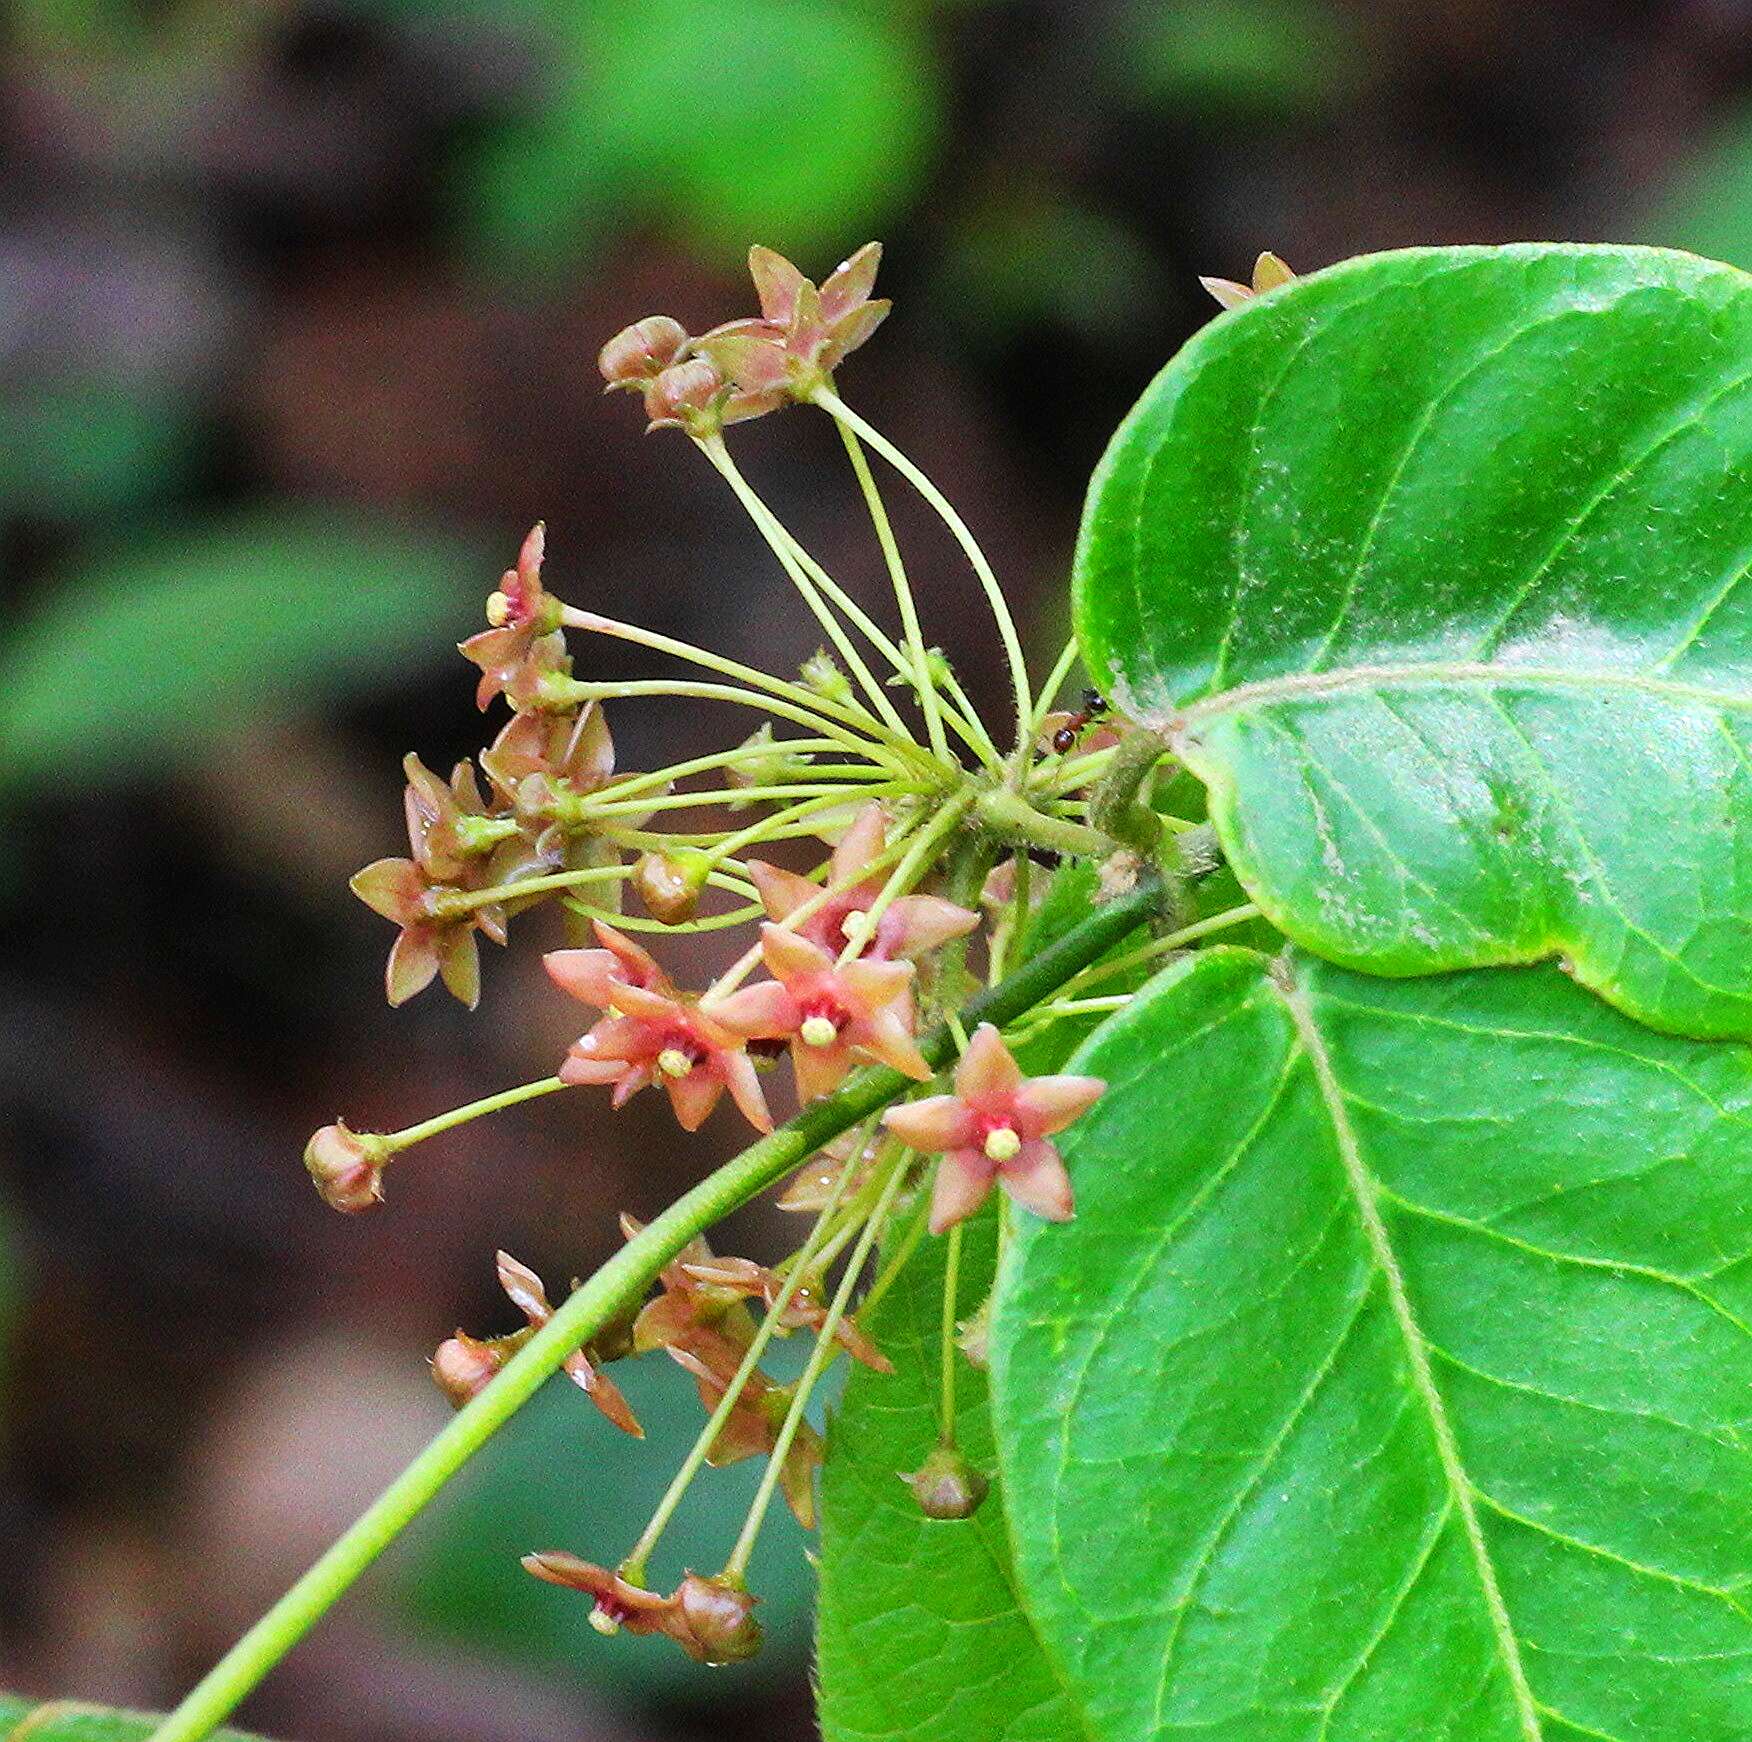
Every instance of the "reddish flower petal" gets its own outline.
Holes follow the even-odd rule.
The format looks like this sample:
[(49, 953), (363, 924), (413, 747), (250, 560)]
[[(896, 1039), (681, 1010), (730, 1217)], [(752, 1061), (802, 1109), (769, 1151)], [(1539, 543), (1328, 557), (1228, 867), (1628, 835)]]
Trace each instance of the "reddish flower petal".
[(635, 1438), (644, 1438), (644, 1430), (618, 1386), (590, 1362), (581, 1349), (573, 1353), (563, 1364), (563, 1369), (586, 1394), (597, 1408), (610, 1423)]
[(820, 351), (819, 361), (821, 368), (831, 371), (841, 363), (845, 357), (868, 341), (891, 311), (892, 303), (886, 299), (866, 303), (830, 323), (825, 344)]
[(821, 282), (820, 293), (824, 319), (832, 322), (869, 301), (882, 255), (881, 243), (873, 241), (864, 245), (842, 263)]
[(898, 1016), (892, 1010), (882, 1010), (847, 1031), (852, 1044), (882, 1063), (917, 1081), (928, 1081), (934, 1073)]
[(834, 964), (833, 957), (819, 945), (793, 931), (768, 923), (761, 927), (761, 953), (768, 971), (781, 981), (801, 979), (832, 973)]
[(723, 1055), (721, 1066), (726, 1084), (736, 1105), (754, 1128), (764, 1134), (773, 1130), (772, 1119), (753, 1062), (740, 1050)]
[(696, 1067), (684, 1076), (677, 1078), (664, 1077), (663, 1082), (669, 1093), (676, 1116), (683, 1129), (692, 1132), (700, 1127), (716, 1105), (725, 1087), (725, 1083), (703, 1068)]
[(1022, 1081), (1022, 1072), (993, 1024), (982, 1023), (976, 1030), (957, 1068), (954, 1080), (957, 1093), (963, 1100), (980, 1107), (1005, 1106)]
[(763, 319), (781, 326), (789, 326), (796, 312), (798, 292), (807, 282), (798, 268), (782, 255), (767, 247), (756, 245), (749, 251), (749, 268), (759, 298)]
[(1024, 1080), (1012, 1098), (1016, 1127), (1024, 1138), (1040, 1138), (1062, 1130), (1093, 1105), (1106, 1088), (1105, 1080), (1084, 1076), (1058, 1075)]
[(1200, 275), (1199, 283), (1219, 304), (1223, 310), (1232, 309), (1251, 299), (1255, 293), (1250, 287), (1229, 279)]
[(972, 1144), (976, 1141), (978, 1121), (974, 1112), (955, 1096), (934, 1096), (890, 1107), (882, 1116), (882, 1124), (908, 1146), (925, 1153), (942, 1152)]
[(882, 852), (885, 846), (886, 818), (880, 802), (871, 802), (860, 810), (834, 850), (830, 863), (829, 882), (835, 885), (846, 883), (865, 871)]
[(1037, 1216), (1050, 1221), (1069, 1221), (1074, 1211), (1071, 1185), (1059, 1153), (1051, 1143), (1038, 1139), (1025, 1142), (1017, 1155), (999, 1167), (998, 1178), (1003, 1187), (1017, 1203)]
[(973, 1214), (983, 1204), (991, 1189), (995, 1169), (979, 1150), (955, 1149), (945, 1154), (938, 1166), (932, 1192), (929, 1225), (931, 1234), (939, 1234)]
[(368, 865), (353, 876), (348, 886), (358, 898), (378, 914), (400, 925), (420, 917), (425, 886), (414, 863), (406, 858), (382, 858)]
[(911, 987), (915, 971), (911, 963), (879, 960), (853, 960), (837, 970), (835, 977), (848, 1002), (861, 1013), (874, 1013), (903, 999)]
[(820, 889), (808, 879), (782, 868), (757, 860), (747, 860), (746, 868), (771, 920), (783, 921), (802, 904), (820, 894)]
[(430, 985), (439, 972), (439, 955), (432, 938), (424, 929), (401, 931), (391, 949), (386, 969), (386, 991), (390, 1006), (399, 1006)]
[(744, 1038), (774, 1038), (792, 1033), (801, 1018), (796, 1002), (784, 985), (777, 981), (767, 981), (745, 988), (703, 1007), (715, 1022)]
[(841, 1041), (825, 1047), (811, 1046), (800, 1041), (792, 1046), (791, 1055), (799, 1102), (806, 1103), (833, 1093), (853, 1068), (850, 1048)]
[(893, 902), (879, 922), (873, 952), (882, 957), (913, 958), (972, 931), (979, 923), (978, 913), (940, 897), (916, 894)]
[(547, 952), (542, 958), (544, 968), (555, 985), (572, 997), (595, 1008), (606, 1010), (613, 1001), (614, 995), (623, 983), (619, 959), (608, 949), (567, 949)]

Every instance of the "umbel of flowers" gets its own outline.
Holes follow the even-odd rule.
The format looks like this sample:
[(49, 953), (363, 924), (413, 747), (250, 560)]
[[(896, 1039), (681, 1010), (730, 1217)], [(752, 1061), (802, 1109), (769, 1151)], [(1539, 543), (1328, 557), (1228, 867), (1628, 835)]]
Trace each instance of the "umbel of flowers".
[[(606, 1367), (663, 1350), (695, 1385), (708, 1419), (646, 1528), (613, 1569), (555, 1550), (528, 1556), (530, 1573), (588, 1595), (600, 1630), (665, 1634), (696, 1660), (732, 1662), (759, 1648), (747, 1564), (775, 1491), (807, 1526), (822, 1443), (806, 1417), (812, 1392), (838, 1357), (889, 1370), (865, 1325), (922, 1236), (947, 1238), (953, 1277), (963, 1223), (996, 1189), (1011, 1212), (1062, 1220), (1074, 1214), (1074, 1185), (1051, 1139), (1100, 1097), (1102, 1082), (1078, 1075), (1025, 1076), (997, 1026), (961, 1027), (957, 1013), (982, 978), (995, 984), (1023, 961), (1035, 907), (1067, 861), (1097, 860), (1110, 893), (1159, 868), (1173, 882), (1181, 824), (1139, 801), (1162, 747), (1087, 694), (1077, 712), (1053, 709), (1075, 661), (1071, 647), (1035, 685), (998, 581), (974, 537), (927, 476), (838, 397), (835, 371), (876, 332), (890, 305), (872, 297), (880, 250), (870, 243), (817, 285), (768, 248), (750, 254), (760, 313), (693, 336), (667, 315), (640, 319), (605, 344), (598, 363), (609, 388), (639, 394), (651, 430), (677, 431), (719, 475), (766, 542), (821, 631), (821, 650), (795, 674), (773, 673), (563, 600), (548, 590), (544, 528), (534, 527), (487, 602), (487, 627), (463, 643), (481, 707), (507, 710), (490, 743), (443, 778), (411, 755), (405, 763), (407, 855), (380, 859), (353, 878), (356, 895), (396, 927), (385, 976), (396, 1006), (437, 982), (471, 1008), (482, 994), (480, 938), (504, 947), (536, 907), (557, 907), (566, 933), (543, 957), (555, 993), (584, 1007), (582, 1029), (550, 1075), (388, 1134), (329, 1124), (311, 1138), (305, 1164), (328, 1203), (354, 1213), (380, 1202), (389, 1165), (425, 1139), (521, 1101), (575, 1089), (619, 1107), (639, 1092), (661, 1091), (689, 1133), (727, 1100), (756, 1132), (772, 1131), (783, 1063), (799, 1107), (830, 1097), (866, 1066), (889, 1068), (893, 1100), (802, 1165), (778, 1200), (808, 1222), (797, 1249), (770, 1264), (716, 1254), (697, 1236), (660, 1270), (657, 1295), (565, 1357), (564, 1369), (610, 1424), (634, 1436), (642, 1430)], [(745, 481), (724, 440), (727, 427), (796, 404), (834, 421), (893, 586), (892, 633), (838, 584)], [(947, 524), (989, 602), (1013, 693), (1013, 719), (996, 731), (977, 715), (946, 657), (929, 643), (867, 454), (873, 449)], [(645, 1579), (651, 1553), (699, 1470), (750, 1458), (767, 1461), (748, 1519), (719, 1571), (657, 1593)], [(605, 708), (653, 697), (757, 716), (753, 731), (727, 731), (724, 748), (649, 773), (619, 770)], [(433, 1355), (433, 1379), (459, 1407), (485, 1393), (556, 1314), (541, 1278), (501, 1251), (496, 1272), (523, 1325), (495, 1336), (455, 1332)], [(982, 1316), (945, 1341), (941, 1434), (904, 1479), (930, 1518), (966, 1517), (987, 1486), (953, 1443), (953, 1362), (980, 1358)], [(1253, 910), (1241, 909), (1082, 970), (1025, 1017), (1029, 1032), (1122, 1002), (1114, 977)], [(681, 677), (604, 683), (577, 669), (568, 631), (634, 643), (689, 668)], [(681, 985), (663, 962), (664, 937), (741, 929), (746, 935), (707, 984)], [(778, 1384), (760, 1366), (773, 1338), (812, 1339), (801, 1377)], [(935, 1076), (921, 1043), (928, 1030), (951, 1035), (961, 1059), (938, 1092), (902, 1098)]]

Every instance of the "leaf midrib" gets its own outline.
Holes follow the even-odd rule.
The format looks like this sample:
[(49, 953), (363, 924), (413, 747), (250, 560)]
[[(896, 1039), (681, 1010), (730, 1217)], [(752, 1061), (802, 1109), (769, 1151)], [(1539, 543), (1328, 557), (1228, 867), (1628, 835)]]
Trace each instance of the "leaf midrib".
[(1257, 706), (1390, 687), (1394, 688), (1475, 685), (1500, 688), (1572, 688), (1628, 691), (1678, 703), (1752, 713), (1752, 689), (1737, 691), (1675, 681), (1630, 671), (1531, 666), (1504, 662), (1453, 661), (1348, 666), (1325, 672), (1305, 672), (1252, 681), (1165, 713), (1139, 715), (1142, 723), (1182, 740), (1206, 722)]
[(1467, 1473), (1391, 1241), (1379, 1208), (1378, 1189), (1364, 1159), (1334, 1067), (1306, 991), (1289, 962), (1280, 957), (1270, 972), (1304, 1049), (1334, 1133), (1334, 1138), (1373, 1262), (1383, 1278), (1394, 1319), (1404, 1345), (1413, 1388), (1424, 1409), (1455, 1510), (1460, 1517), (1525, 1742), (1545, 1742), (1539, 1707), (1528, 1682), (1519, 1646), (1486, 1543), (1471, 1481)]

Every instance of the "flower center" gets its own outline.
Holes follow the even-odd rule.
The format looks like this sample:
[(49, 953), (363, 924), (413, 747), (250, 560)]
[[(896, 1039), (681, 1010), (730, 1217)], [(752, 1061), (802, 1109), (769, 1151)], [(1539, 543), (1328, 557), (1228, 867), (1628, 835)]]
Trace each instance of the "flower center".
[(697, 1055), (692, 1049), (682, 1045), (672, 1044), (667, 1046), (657, 1055), (656, 1068), (661, 1075), (672, 1080), (686, 1077), (699, 1061)]
[(607, 1598), (599, 1598), (589, 1614), (589, 1622), (593, 1629), (606, 1636), (612, 1636), (620, 1631), (627, 1611)]
[(1014, 1158), (1020, 1151), (1022, 1140), (1017, 1132), (1009, 1125), (998, 1125), (988, 1131), (983, 1144), (983, 1152), (987, 1158), (996, 1163), (1002, 1164)]
[(822, 1012), (816, 1012), (805, 1017), (799, 1028), (799, 1038), (807, 1045), (814, 1048), (825, 1048), (834, 1044), (838, 1037), (839, 1027), (834, 1018)]
[(841, 923), (841, 935), (848, 941), (862, 938), (866, 933), (869, 923), (869, 915), (865, 910), (854, 908), (846, 913)]

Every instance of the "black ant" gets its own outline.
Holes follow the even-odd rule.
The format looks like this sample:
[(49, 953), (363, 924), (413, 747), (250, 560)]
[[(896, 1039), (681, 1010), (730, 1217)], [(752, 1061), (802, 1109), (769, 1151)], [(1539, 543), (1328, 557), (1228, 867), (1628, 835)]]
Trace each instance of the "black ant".
[(1061, 755), (1068, 754), (1074, 747), (1079, 736), (1093, 722), (1108, 712), (1109, 704), (1094, 688), (1087, 688), (1081, 693), (1082, 708), (1055, 731), (1051, 740), (1051, 751)]

